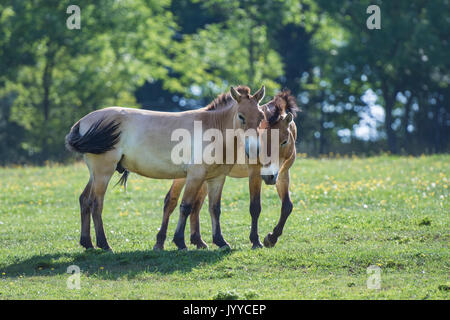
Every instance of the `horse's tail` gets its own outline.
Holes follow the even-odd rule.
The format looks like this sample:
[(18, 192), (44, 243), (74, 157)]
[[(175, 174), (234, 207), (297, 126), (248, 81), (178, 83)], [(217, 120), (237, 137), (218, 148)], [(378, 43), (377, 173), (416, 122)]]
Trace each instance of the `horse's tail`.
[(120, 131), (117, 130), (121, 124), (113, 121), (103, 125), (104, 119), (101, 119), (92, 125), (84, 135), (80, 135), (80, 120), (75, 124), (65, 139), (66, 148), (70, 151), (80, 153), (86, 153), (101, 154), (113, 149), (118, 142), (120, 137)]
[(122, 159), (121, 160), (117, 165), (116, 170), (117, 171), (122, 175), (119, 180), (116, 184), (115, 186), (119, 185), (123, 186), (126, 191), (127, 187), (127, 181), (130, 171), (124, 168), (121, 163)]

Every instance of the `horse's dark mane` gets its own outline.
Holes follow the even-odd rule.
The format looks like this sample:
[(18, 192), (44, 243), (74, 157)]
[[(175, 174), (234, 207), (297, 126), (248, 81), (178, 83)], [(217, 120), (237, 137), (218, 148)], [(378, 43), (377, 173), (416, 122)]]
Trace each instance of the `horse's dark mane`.
[(272, 109), (270, 117), (268, 119), (269, 125), (271, 126), (278, 122), (281, 116), (281, 113), (280, 108), (276, 107)]
[(297, 105), (295, 97), (291, 94), (290, 90), (284, 90), (279, 92), (269, 104), (271, 113), (268, 119), (269, 125), (272, 125), (279, 121), (282, 113), (287, 113), (289, 112), (293, 114), (294, 118), (296, 117), (297, 113), (301, 111)]
[[(229, 104), (233, 98), (232, 99), (231, 93), (227, 93), (218, 95), (211, 103), (207, 105), (204, 109), (208, 111), (217, 110)], [(246, 86), (238, 86), (236, 89), (240, 94), (248, 98), (250, 97), (250, 88)]]
[(289, 112), (293, 114), (294, 118), (297, 116), (297, 112), (301, 111), (297, 104), (296, 99), (293, 95), (292, 95), (290, 90), (283, 90), (276, 95), (274, 99), (275, 101), (275, 106), (279, 108), (283, 108), (284, 103), (285, 105), (285, 109), (286, 113)]

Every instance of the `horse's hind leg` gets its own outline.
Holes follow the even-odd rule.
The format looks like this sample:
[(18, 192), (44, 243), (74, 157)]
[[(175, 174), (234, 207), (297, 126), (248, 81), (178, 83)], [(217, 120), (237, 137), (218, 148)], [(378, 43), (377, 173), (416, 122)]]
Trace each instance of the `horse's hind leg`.
[(92, 203), (90, 194), (91, 192), (91, 186), (92, 184), (90, 179), (89, 181), (79, 198), (81, 213), (81, 232), (80, 243), (84, 248), (88, 249), (93, 247), (90, 234), (90, 220), (92, 208)]
[(170, 217), (176, 207), (182, 190), (185, 184), (185, 179), (175, 179), (170, 189), (165, 198), (164, 203), (164, 210), (162, 222), (160, 229), (157, 235), (157, 241), (153, 248), (155, 250), (164, 250), (164, 243), (166, 238), (168, 225)]
[(203, 249), (208, 248), (208, 245), (202, 240), (200, 232), (200, 228), (199, 215), (206, 196), (207, 194), (207, 190), (206, 183), (203, 184), (196, 197), (190, 217), (190, 227), (191, 235), (190, 237), (191, 243), (197, 246), (197, 249)]
[(103, 203), (108, 184), (116, 168), (117, 163), (120, 159), (120, 157), (117, 158), (113, 153), (98, 155), (86, 155), (86, 159), (91, 173), (92, 186), (91, 187), (92, 209), (92, 216), (94, 224), (96, 236), (96, 241), (97, 247), (106, 250), (111, 250), (106, 238), (103, 226), (102, 217)]

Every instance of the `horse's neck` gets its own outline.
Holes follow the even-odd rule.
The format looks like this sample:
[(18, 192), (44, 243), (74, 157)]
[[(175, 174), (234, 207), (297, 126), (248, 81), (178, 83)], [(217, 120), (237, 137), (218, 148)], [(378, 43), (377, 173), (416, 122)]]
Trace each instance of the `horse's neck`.
[(233, 102), (225, 106), (223, 106), (213, 111), (207, 111), (206, 116), (207, 115), (210, 128), (214, 128), (220, 130), (224, 135), (227, 129), (234, 129), (234, 119), (237, 113), (238, 109), (238, 104), (233, 101)]

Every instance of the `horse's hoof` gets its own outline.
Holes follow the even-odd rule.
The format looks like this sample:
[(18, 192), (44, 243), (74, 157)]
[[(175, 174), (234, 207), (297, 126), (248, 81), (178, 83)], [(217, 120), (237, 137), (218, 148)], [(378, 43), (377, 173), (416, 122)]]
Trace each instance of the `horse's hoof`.
[(264, 239), (264, 246), (267, 248), (271, 248), (275, 246), (276, 242), (272, 242), (270, 239), (270, 236), (272, 236), (272, 233), (269, 233)]
[(184, 237), (174, 237), (172, 241), (176, 246), (177, 246), (178, 250), (182, 250), (186, 249), (187, 251), (187, 247), (186, 244), (184, 240)]
[(110, 247), (106, 247), (108, 248), (100, 248), (106, 253), (114, 253), (112, 248)]
[(193, 234), (195, 235), (191, 235), (191, 244), (195, 245), (197, 248), (198, 249), (207, 249), (208, 247), (208, 246), (202, 239), (199, 234)]
[(180, 247), (179, 246), (178, 251), (188, 251), (188, 248), (186, 247)]
[(81, 237), (79, 242), (81, 246), (85, 248), (86, 250), (93, 249), (94, 247), (92, 243), (90, 238), (85, 238)]
[(208, 249), (208, 245), (204, 242), (200, 242), (202, 243), (197, 243), (197, 249)]
[(226, 244), (224, 245), (220, 247), (219, 246), (219, 250), (224, 251), (231, 251), (231, 246), (228, 244)]
[(163, 251), (164, 249), (164, 245), (155, 244), (153, 248), (154, 251)]
[(259, 242), (255, 244), (253, 244), (252, 248), (253, 250), (263, 248), (263, 245)]

